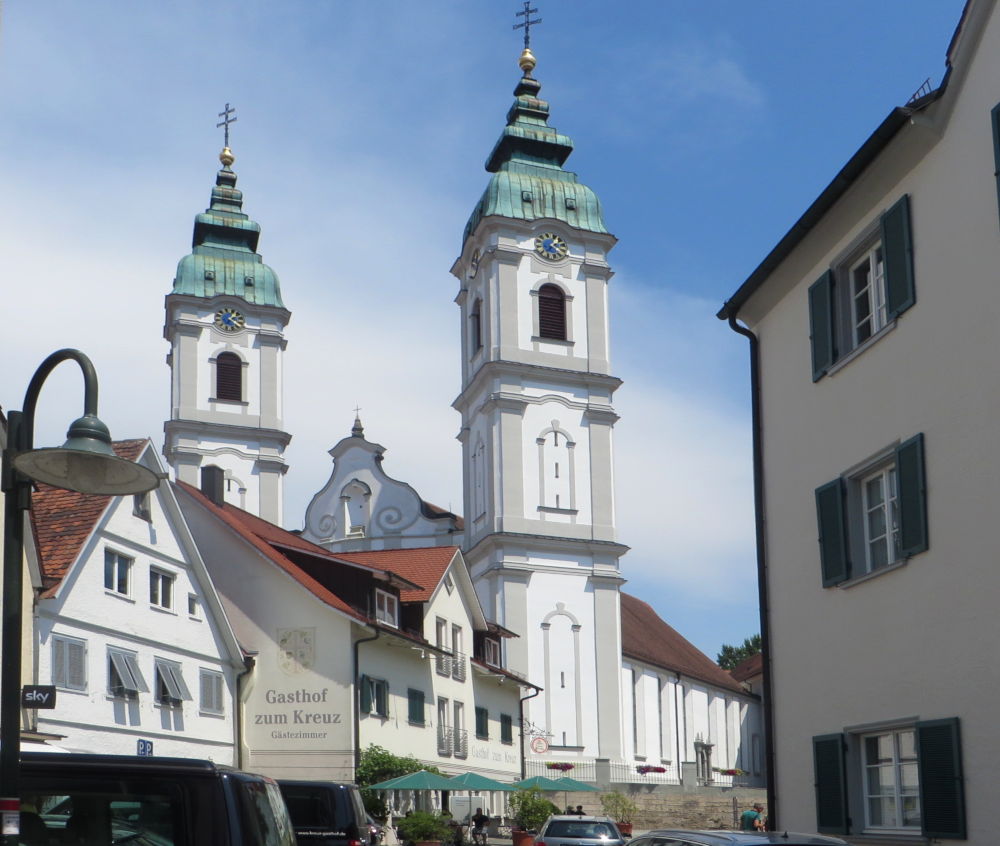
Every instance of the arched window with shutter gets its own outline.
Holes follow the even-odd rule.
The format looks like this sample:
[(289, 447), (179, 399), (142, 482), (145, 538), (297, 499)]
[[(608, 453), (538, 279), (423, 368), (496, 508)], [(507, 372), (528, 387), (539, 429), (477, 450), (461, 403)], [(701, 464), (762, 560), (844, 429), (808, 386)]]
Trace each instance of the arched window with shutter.
[(567, 341), (566, 297), (564, 293), (557, 285), (549, 283), (541, 286), (538, 291), (537, 299), (539, 338)]
[(223, 352), (216, 358), (216, 398), (220, 400), (243, 401), (242, 366), (242, 361), (236, 354), (229, 352)]

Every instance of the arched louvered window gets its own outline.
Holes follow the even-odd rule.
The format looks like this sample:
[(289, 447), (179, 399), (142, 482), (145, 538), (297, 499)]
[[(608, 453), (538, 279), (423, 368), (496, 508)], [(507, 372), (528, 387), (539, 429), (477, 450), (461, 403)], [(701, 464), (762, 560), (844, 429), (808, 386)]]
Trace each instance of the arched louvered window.
[(566, 299), (565, 295), (559, 287), (553, 284), (545, 284), (538, 289), (538, 315), (539, 337), (557, 340), (567, 340)]
[(219, 355), (216, 360), (216, 398), (221, 400), (242, 401), (243, 397), (242, 386), (242, 361), (235, 353), (225, 352)]
[(474, 303), (470, 315), (470, 350), (473, 355), (481, 349), (482, 345), (482, 326), (481, 317), (482, 305), (481, 300), (477, 299)]

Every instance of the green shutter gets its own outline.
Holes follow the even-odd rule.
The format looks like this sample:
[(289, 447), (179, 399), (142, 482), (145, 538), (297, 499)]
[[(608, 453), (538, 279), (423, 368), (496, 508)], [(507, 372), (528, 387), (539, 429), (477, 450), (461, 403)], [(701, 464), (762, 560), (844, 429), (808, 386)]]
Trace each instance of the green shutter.
[(475, 714), (476, 736), (480, 738), (488, 738), (488, 709), (481, 707), (475, 707)]
[(370, 713), (372, 706), (372, 694), (371, 685), (369, 677), (362, 675), (360, 685), (360, 709), (362, 713)]
[(919, 434), (900, 445), (896, 450), (896, 460), (900, 529), (900, 554), (905, 558), (926, 550), (928, 546), (928, 539), (923, 435)]
[(813, 737), (817, 830), (821, 833), (847, 834), (849, 825), (844, 757), (845, 743), (842, 733)]
[(812, 355), (813, 381), (816, 381), (824, 375), (835, 360), (834, 331), (834, 274), (829, 270), (809, 287), (808, 296), (810, 323), (810, 335)]
[(511, 715), (501, 714), (500, 718), (501, 732), (501, 742), (509, 744), (513, 742), (512, 719)]
[(408, 689), (408, 719), (410, 723), (421, 725), (425, 725), (425, 697), (423, 692), (415, 689)]
[(967, 839), (961, 750), (958, 718), (918, 722), (916, 726), (922, 834), (929, 838)]
[(820, 550), (822, 581), (824, 587), (833, 586), (848, 579), (850, 575), (850, 564), (847, 551), (847, 540), (844, 507), (844, 489), (842, 479), (838, 478), (817, 488), (815, 492)]
[(909, 200), (909, 194), (904, 196), (881, 217), (881, 229), (886, 290), (886, 302), (888, 318), (893, 319), (914, 304), (915, 296)]
[(995, 166), (995, 174), (997, 186), (998, 202), (998, 209), (1000, 209), (1000, 103), (991, 110), (991, 123), (993, 135)]

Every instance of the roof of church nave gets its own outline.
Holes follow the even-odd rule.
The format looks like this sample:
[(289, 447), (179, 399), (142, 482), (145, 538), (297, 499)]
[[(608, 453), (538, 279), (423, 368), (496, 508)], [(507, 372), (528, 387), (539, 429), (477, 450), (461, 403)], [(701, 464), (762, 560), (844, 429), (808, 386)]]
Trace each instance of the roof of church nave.
[(487, 187), (468, 220), (463, 237), (463, 244), (485, 217), (498, 216), (529, 221), (548, 218), (561, 221), (574, 228), (607, 235), (600, 202), (595, 192), (579, 181), (576, 174), (562, 167), (574, 148), (572, 140), (548, 125), (549, 103), (538, 96), (542, 85), (531, 76), (537, 62), (530, 49), (525, 48), (518, 60), (523, 76), (514, 90), (515, 100), (507, 115), (507, 123), (486, 162), (486, 170), (493, 174)]
[(709, 684), (739, 692), (745, 692), (742, 687), (733, 677), (665, 622), (648, 603), (626, 593), (621, 592), (621, 623), (623, 656), (654, 665)]
[(226, 295), (241, 299), (251, 304), (284, 308), (277, 276), (256, 251), (261, 227), (242, 211), (242, 192), (236, 188), (237, 177), (231, 167), (235, 158), (227, 145), (218, 156), (223, 166), (218, 172), (209, 207), (195, 218), (192, 240), (192, 252), (179, 261), (172, 293), (207, 298)]

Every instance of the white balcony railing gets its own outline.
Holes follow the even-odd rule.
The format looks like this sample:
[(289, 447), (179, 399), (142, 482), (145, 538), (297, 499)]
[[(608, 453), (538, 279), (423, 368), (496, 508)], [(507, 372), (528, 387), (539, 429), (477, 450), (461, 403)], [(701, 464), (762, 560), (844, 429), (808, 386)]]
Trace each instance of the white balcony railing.
[(452, 755), (453, 743), (453, 738), (452, 729), (447, 726), (438, 726), (437, 731), (437, 750), (439, 755), (448, 756)]
[(453, 738), (452, 742), (453, 748), (453, 753), (456, 758), (466, 758), (468, 755), (468, 732), (464, 729), (451, 729)]

